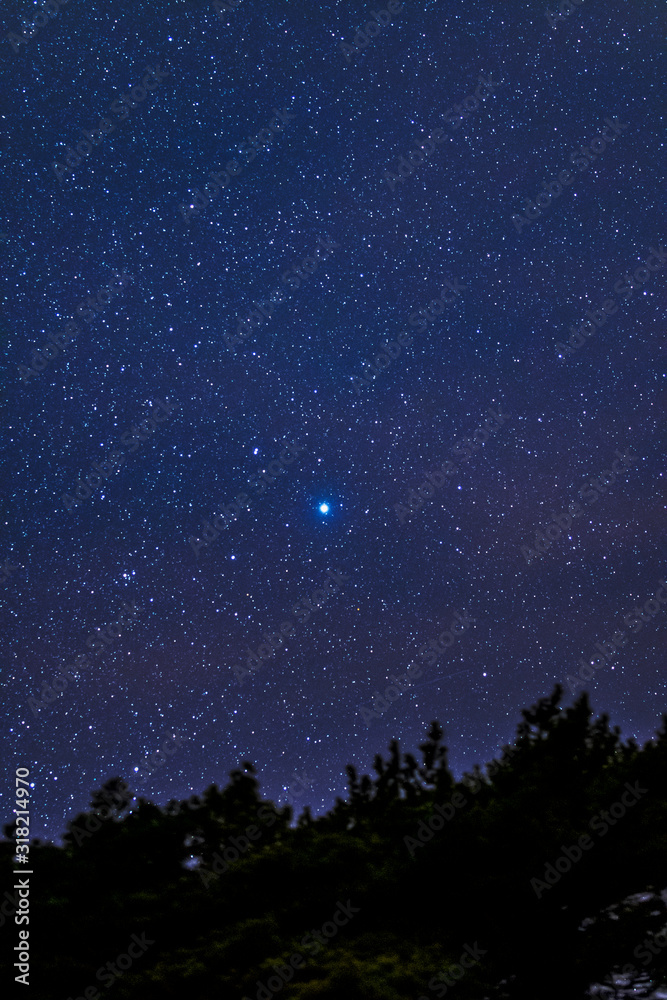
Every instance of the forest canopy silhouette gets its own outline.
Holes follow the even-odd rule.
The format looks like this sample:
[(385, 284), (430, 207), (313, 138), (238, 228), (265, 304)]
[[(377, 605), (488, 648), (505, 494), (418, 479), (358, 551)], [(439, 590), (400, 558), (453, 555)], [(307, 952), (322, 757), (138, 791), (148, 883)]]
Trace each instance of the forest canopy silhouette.
[[(307, 807), (300, 816), (263, 798), (253, 764), (243, 761), (222, 790), (213, 784), (200, 795), (161, 807), (138, 796), (117, 776), (93, 793), (89, 809), (68, 822), (62, 845), (31, 843), (30, 996), (35, 1000), (105, 997), (112, 988), (115, 1000), (173, 998), (223, 1000), (421, 1000), (452, 995), (456, 1000), (552, 998), (562, 1000), (587, 996), (591, 984), (605, 984), (601, 996), (621, 996), (620, 985), (635, 985), (635, 996), (648, 996), (667, 976), (667, 714), (655, 738), (641, 747), (610, 725), (606, 714), (595, 719), (585, 692), (569, 707), (562, 706), (562, 687), (523, 712), (514, 742), (495, 759), (456, 780), (450, 771), (442, 726), (433, 721), (416, 755), (391, 742), (388, 756), (376, 755), (371, 777), (347, 766), (348, 790), (325, 815), (314, 818)], [(5, 972), (15, 975), (14, 821), (5, 826), (0, 852), (5, 887), (1, 919)]]

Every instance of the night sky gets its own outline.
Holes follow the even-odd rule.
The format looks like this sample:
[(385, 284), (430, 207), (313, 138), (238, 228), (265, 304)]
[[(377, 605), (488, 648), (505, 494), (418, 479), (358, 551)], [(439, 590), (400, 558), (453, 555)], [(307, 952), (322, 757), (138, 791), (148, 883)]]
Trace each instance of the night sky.
[[(594, 708), (641, 742), (652, 736), (665, 709), (665, 607), (653, 598), (667, 572), (664, 454), (667, 443), (664, 13), (659, 4), (584, 0), (549, 20), (544, 3), (400, 3), (357, 34), (386, 5), (243, 2), (100, 3), (68, 0), (24, 41), (18, 33), (39, 8), (10, 0), (2, 12), (2, 413), (3, 715), (0, 754), (10, 779), (16, 766), (31, 771), (33, 834), (55, 838), (105, 779), (118, 774), (158, 803), (200, 792), (246, 759), (255, 762), (264, 792), (282, 804), (298, 774), (311, 786), (294, 803), (320, 812), (345, 792), (347, 762), (367, 772), (393, 736), (413, 752), (433, 718), (441, 720), (455, 773), (489, 759), (513, 738), (521, 709), (549, 693), (583, 668)], [(151, 774), (139, 768), (175, 732), (182, 743)], [(5, 823), (12, 819), (9, 783), (0, 798)]]

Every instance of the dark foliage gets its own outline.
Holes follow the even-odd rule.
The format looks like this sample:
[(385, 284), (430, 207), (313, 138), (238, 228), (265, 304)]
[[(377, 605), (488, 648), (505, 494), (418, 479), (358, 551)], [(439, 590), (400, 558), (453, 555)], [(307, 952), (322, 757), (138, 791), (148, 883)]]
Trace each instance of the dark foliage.
[[(162, 808), (135, 796), (118, 777), (93, 794), (90, 810), (69, 822), (62, 846), (31, 844), (30, 997), (35, 1000), (84, 996), (86, 988), (112, 989), (115, 1000), (270, 998), (278, 994), (286, 1000), (409, 1000), (453, 995), (460, 1000), (583, 999), (592, 983), (607, 983), (606, 996), (615, 996), (614, 977), (626, 966), (626, 978), (646, 997), (667, 975), (667, 947), (659, 948), (667, 911), (661, 892), (667, 885), (667, 715), (655, 739), (642, 748), (621, 738), (606, 716), (593, 721), (586, 694), (568, 709), (561, 706), (562, 689), (523, 713), (515, 742), (499, 759), (455, 781), (448, 767), (441, 726), (433, 722), (417, 759), (391, 741), (388, 758), (375, 757), (373, 779), (348, 766), (349, 793), (325, 815), (314, 819), (307, 809), (294, 823), (291, 809), (263, 800), (253, 766), (244, 762), (222, 791), (213, 784), (200, 796)], [(119, 977), (96, 978), (97, 971), (127, 950), (133, 934), (152, 942)], [(12, 916), (4, 918), (2, 968), (8, 981), (13, 980), (11, 949), (18, 939)], [(6, 887), (12, 886), (13, 846), (0, 840), (0, 858)], [(456, 981), (466, 949), (483, 955)], [(342, 904), (356, 909), (339, 928), (332, 921)], [(577, 841), (585, 834), (592, 844), (577, 857)], [(303, 959), (294, 972), (288, 963), (296, 953)], [(321, 944), (309, 933), (324, 928)], [(273, 967), (286, 969), (283, 983)]]

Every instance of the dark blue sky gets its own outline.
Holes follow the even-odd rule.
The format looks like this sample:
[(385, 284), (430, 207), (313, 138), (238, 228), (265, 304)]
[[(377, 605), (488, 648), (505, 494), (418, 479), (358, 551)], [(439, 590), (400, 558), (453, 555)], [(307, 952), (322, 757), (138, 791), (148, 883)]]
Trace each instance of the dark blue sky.
[[(2, 291), (3, 391), (2, 600), (5, 640), (2, 757), (8, 768), (27, 766), (35, 782), (33, 833), (59, 837), (66, 818), (111, 774), (127, 778), (177, 729), (184, 742), (141, 788), (159, 802), (200, 791), (246, 758), (255, 761), (268, 794), (282, 801), (296, 771), (313, 781), (301, 800), (320, 810), (344, 791), (347, 762), (366, 770), (393, 735), (412, 751), (434, 717), (443, 723), (455, 771), (490, 758), (514, 733), (522, 709), (577, 672), (618, 631), (627, 641), (586, 682), (594, 707), (642, 742), (653, 734), (665, 709), (664, 607), (652, 604), (639, 628), (623, 618), (653, 598), (667, 569), (664, 462), (667, 439), (664, 49), (665, 16), (652, 5), (587, 0), (551, 27), (542, 4), (405, 4), (374, 34), (356, 34), (382, 6), (243, 1), (228, 12), (200, 2), (95, 5), (70, 0), (23, 42), (16, 39), (31, 5), (7, 3), (2, 16)], [(424, 668), (392, 703), (369, 719), (372, 704), (414, 660)], [(248, 655), (291, 622), (269, 659), (239, 683)], [(35, 707), (60, 670), (75, 665), (54, 702)], [(447, 648), (435, 659), (424, 649), (439, 637)], [(12, 806), (4, 787), (0, 801), (8, 821)], [(460, 635), (442, 638), (463, 617)]]

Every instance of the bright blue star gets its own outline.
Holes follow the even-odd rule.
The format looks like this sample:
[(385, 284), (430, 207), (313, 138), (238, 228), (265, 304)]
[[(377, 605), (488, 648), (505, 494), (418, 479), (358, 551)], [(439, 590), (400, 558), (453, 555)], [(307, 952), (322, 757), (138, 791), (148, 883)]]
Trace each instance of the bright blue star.
[(319, 509), (322, 514), (326, 514), (329, 510), (329, 506), (325, 503), (322, 503), (319, 507)]

